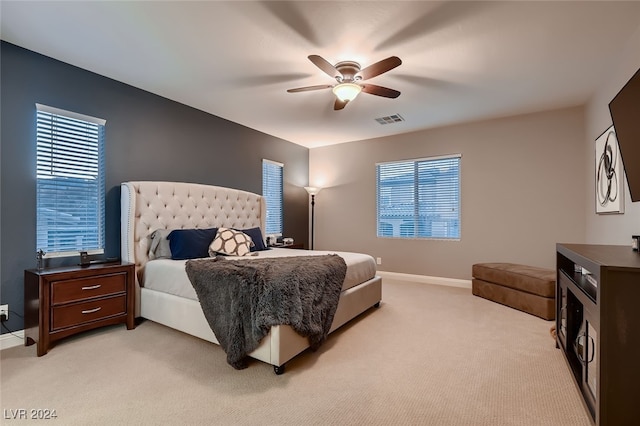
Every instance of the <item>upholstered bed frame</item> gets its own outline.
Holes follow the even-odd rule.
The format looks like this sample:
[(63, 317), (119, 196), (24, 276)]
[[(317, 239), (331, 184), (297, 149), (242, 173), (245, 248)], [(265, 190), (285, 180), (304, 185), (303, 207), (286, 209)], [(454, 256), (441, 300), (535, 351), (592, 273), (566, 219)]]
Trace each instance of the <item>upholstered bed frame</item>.
[[(264, 231), (266, 206), (264, 198), (260, 195), (244, 191), (208, 185), (174, 182), (137, 181), (121, 183), (121, 259), (135, 264), (136, 274), (136, 315), (209, 341), (218, 344), (217, 340), (206, 320), (199, 302), (142, 287), (145, 265), (149, 260), (148, 253), (150, 241), (149, 235), (157, 229), (175, 229), (225, 227), (240, 229), (259, 227)], [(284, 372), (284, 364), (308, 347), (308, 341), (294, 332), (289, 326), (274, 326), (268, 335), (250, 356), (273, 365), (277, 374)], [(373, 306), (377, 306), (381, 300), (382, 286), (381, 278), (377, 276), (365, 282), (342, 292), (331, 330), (332, 331)]]

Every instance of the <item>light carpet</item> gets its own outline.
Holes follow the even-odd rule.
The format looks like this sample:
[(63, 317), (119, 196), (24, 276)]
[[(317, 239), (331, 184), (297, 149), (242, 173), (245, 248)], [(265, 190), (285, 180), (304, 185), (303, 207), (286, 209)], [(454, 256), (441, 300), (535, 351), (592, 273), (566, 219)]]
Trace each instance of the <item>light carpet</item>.
[(552, 323), (472, 295), (471, 290), (386, 279), (383, 283), (383, 302), (379, 308), (370, 310), (330, 335), (326, 343), (316, 352), (306, 351), (288, 363), (285, 375), (275, 376), (272, 366), (254, 360), (246, 370), (237, 371), (228, 365), (220, 347), (146, 320), (129, 332), (121, 325), (92, 331), (60, 341), (44, 357), (37, 358), (35, 346), (1, 350), (1, 405), (5, 424), (24, 423), (5, 419), (12, 409), (55, 409), (57, 423), (68, 425), (132, 424), (257, 425), (515, 425), (529, 426), (590, 425), (589, 418), (564, 360), (548, 331)]

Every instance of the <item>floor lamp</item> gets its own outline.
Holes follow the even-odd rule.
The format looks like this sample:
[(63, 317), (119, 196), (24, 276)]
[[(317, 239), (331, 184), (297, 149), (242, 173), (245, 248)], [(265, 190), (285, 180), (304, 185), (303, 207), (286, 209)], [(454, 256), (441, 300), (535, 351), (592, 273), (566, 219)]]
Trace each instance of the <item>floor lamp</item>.
[(311, 250), (315, 249), (314, 248), (314, 215), (315, 201), (315, 197), (322, 188), (316, 187), (304, 187), (307, 192), (311, 195)]

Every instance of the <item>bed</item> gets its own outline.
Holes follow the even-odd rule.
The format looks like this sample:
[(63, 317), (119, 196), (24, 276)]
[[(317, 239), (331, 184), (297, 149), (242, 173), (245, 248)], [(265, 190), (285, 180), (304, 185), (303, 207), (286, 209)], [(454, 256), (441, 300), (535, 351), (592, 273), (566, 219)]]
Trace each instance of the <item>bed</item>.
[[(264, 231), (266, 202), (259, 194), (224, 187), (180, 182), (142, 181), (121, 183), (121, 255), (123, 260), (135, 264), (136, 274), (136, 317), (141, 317), (217, 344), (218, 340), (209, 325), (185, 271), (185, 260), (149, 259), (150, 237), (156, 230), (191, 229), (206, 229), (214, 227), (224, 227), (238, 229), (258, 228)], [(330, 333), (370, 308), (379, 306), (382, 296), (382, 280), (376, 273), (374, 259), (369, 255), (357, 253), (312, 251), (284, 248), (275, 248), (257, 253), (263, 258), (336, 254), (343, 258), (347, 266), (345, 278), (331, 327)], [(273, 326), (257, 348), (249, 354), (250, 357), (272, 365), (276, 374), (282, 374), (288, 361), (309, 347), (308, 340), (298, 334), (288, 325)]]

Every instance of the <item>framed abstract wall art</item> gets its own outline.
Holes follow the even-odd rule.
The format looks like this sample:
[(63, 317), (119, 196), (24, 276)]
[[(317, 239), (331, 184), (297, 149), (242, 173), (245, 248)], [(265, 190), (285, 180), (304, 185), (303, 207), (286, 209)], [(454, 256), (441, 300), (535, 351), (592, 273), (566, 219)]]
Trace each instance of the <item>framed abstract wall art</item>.
[(614, 127), (611, 126), (595, 140), (595, 158), (596, 214), (624, 213), (624, 172), (623, 165), (619, 150)]

